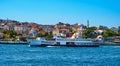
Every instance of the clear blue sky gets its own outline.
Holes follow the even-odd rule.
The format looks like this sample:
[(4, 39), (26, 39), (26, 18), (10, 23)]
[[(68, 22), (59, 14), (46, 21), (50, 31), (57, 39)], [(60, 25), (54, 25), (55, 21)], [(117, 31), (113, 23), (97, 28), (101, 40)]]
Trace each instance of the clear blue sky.
[(118, 0), (0, 0), (0, 19), (8, 19), (20, 21), (25, 22), (23, 21), (34, 22), (40, 24), (55, 24), (59, 22), (61, 22), (73, 24), (75, 23), (86, 24), (87, 20), (91, 21), (90, 22), (90, 26), (97, 26), (102, 25), (110, 27), (116, 26), (114, 27), (120, 26), (120, 1)]

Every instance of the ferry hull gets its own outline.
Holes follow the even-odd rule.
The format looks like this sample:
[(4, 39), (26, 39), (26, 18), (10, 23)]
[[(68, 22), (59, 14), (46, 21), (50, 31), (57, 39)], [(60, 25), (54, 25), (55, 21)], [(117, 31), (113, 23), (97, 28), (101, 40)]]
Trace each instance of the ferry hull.
[(34, 40), (34, 42), (32, 41), (31, 40), (29, 45), (32, 47), (32, 46), (35, 47), (45, 47), (49, 46), (53, 47), (51, 46), (60, 47), (99, 47), (99, 43), (93, 42), (92, 40), (88, 39), (55, 39), (54, 41), (48, 40), (50, 41), (46, 40)]
[(99, 47), (99, 45), (95, 44), (97, 45), (50, 45), (42, 44), (40, 45), (30, 45), (30, 47), (45, 47), (49, 46), (60, 47)]

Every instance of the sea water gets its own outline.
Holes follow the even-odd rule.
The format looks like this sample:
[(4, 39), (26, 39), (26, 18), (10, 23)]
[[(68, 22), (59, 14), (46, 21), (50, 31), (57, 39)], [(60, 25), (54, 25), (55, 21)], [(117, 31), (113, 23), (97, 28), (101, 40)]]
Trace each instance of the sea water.
[(92, 47), (28, 47), (28, 45), (8, 45), (0, 44), (0, 66), (120, 66), (120, 46), (108, 46)]

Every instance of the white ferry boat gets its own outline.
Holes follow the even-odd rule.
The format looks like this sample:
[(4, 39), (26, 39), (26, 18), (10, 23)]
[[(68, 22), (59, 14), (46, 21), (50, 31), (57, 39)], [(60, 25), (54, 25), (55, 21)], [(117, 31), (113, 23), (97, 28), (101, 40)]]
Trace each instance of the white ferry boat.
[(29, 42), (29, 46), (37, 46), (41, 47), (54, 46), (60, 46), (73, 47), (99, 47), (99, 43), (94, 41), (95, 40), (90, 39), (86, 39), (80, 38), (77, 39), (73, 38), (62, 38), (59, 36), (58, 36), (53, 40), (47, 40), (44, 38), (37, 38), (36, 40), (30, 41)]

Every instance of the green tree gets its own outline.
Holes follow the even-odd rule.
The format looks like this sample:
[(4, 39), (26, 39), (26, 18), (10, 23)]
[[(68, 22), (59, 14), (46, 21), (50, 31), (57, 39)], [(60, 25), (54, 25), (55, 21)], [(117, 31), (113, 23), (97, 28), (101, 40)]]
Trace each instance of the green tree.
[(120, 25), (118, 28), (118, 34), (120, 37)]
[(102, 35), (105, 37), (111, 37), (116, 35), (116, 31), (115, 33), (114, 31), (110, 29), (106, 29), (105, 33)]
[(10, 38), (8, 34), (4, 34), (3, 37), (5, 40), (9, 40)]
[(46, 33), (46, 36), (45, 37), (49, 39), (54, 37), (53, 36), (52, 32), (51, 31), (50, 33)]
[(93, 34), (94, 32), (93, 28), (87, 28), (83, 33), (83, 37), (86, 38), (93, 38)]
[(18, 33), (14, 30), (4, 30), (3, 33), (4, 33), (3, 37), (4, 39), (15, 38), (15, 37), (17, 34)]
[(36, 36), (41, 37), (45, 37), (45, 33), (46, 34), (44, 31), (40, 31), (38, 35)]
[(73, 32), (73, 29), (71, 28), (69, 28), (69, 32)]
[(17, 37), (17, 32), (14, 30), (10, 30), (8, 31), (11, 38), (13, 37), (14, 39), (16, 35)]

